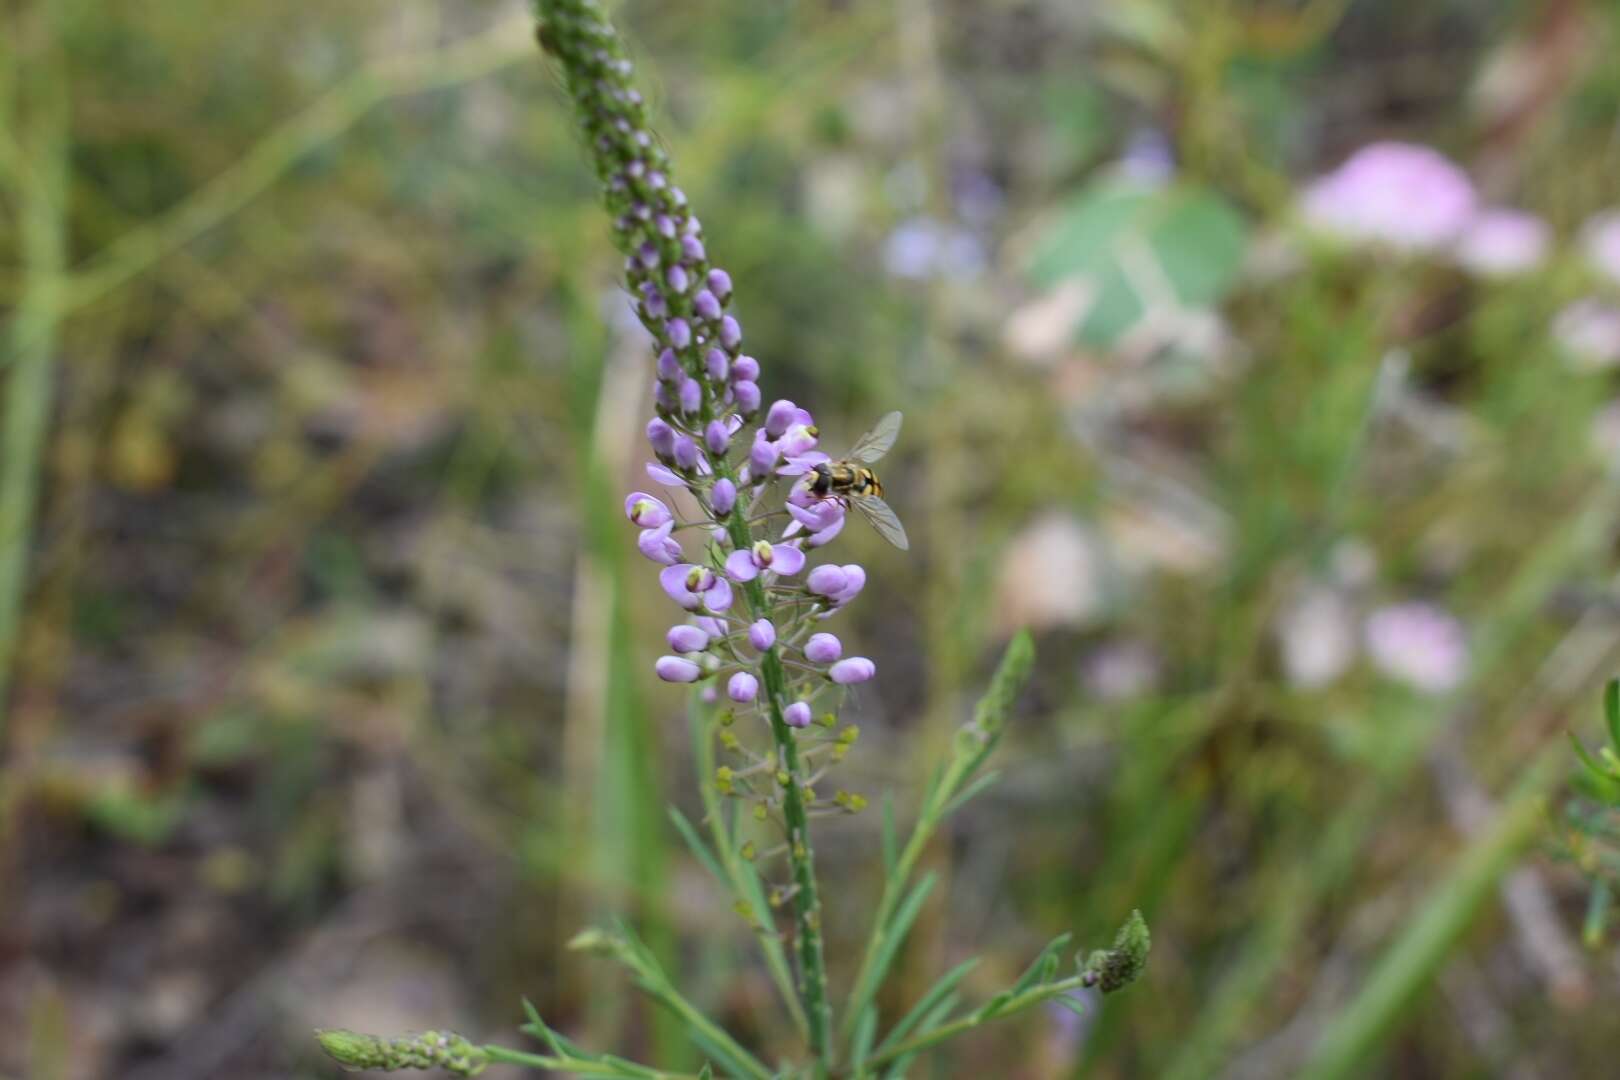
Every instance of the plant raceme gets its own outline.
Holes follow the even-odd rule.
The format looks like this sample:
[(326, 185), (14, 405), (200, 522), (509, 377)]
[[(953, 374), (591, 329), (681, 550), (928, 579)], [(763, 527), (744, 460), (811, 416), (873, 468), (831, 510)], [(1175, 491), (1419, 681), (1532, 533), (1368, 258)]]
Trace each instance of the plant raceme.
[[(875, 677), (873, 661), (846, 653), (829, 623), (867, 583), (863, 567), (819, 558), (845, 526), (849, 505), (834, 494), (817, 495), (803, 478), (827, 460), (812, 413), (788, 400), (763, 405), (760, 363), (742, 351), (743, 331), (729, 311), (734, 282), (709, 256), (700, 223), (671, 177), (669, 158), (651, 131), (620, 39), (595, 0), (538, 0), (539, 43), (559, 64), (599, 178), (637, 315), (655, 340), (655, 415), (647, 425), (649, 479), (663, 494), (634, 490), (623, 502), (641, 553), (657, 565), (660, 590), (686, 617), (670, 627), (654, 672), (665, 682), (698, 684), (694, 710), (708, 838), (676, 811), (673, 822), (704, 866), (734, 895), (735, 908), (754, 930), (790, 1021), (803, 1037), (804, 1061), (774, 1070), (685, 998), (648, 949), (622, 924), (580, 934), (573, 947), (610, 956), (628, 967), (640, 988), (678, 1017), (705, 1063), (698, 1075), (663, 1071), (577, 1047), (531, 1012), (525, 1030), (546, 1043), (545, 1055), (471, 1043), (437, 1032), (391, 1040), (341, 1031), (322, 1032), (321, 1046), (344, 1066), (387, 1069), (437, 1066), (458, 1075), (476, 1075), (490, 1060), (597, 1076), (900, 1076), (920, 1052), (991, 1020), (1049, 1001), (1078, 1010), (1077, 989), (1117, 990), (1134, 979), (1145, 964), (1149, 941), (1145, 923), (1133, 912), (1111, 948), (1076, 957), (1070, 975), (1059, 974), (1068, 934), (1054, 940), (1019, 981), (975, 1008), (960, 1008), (958, 990), (973, 962), (950, 971), (879, 1039), (878, 991), (935, 882), (932, 874), (911, 880), (924, 849), (944, 818), (995, 779), (982, 771), (1034, 659), (1028, 635), (1014, 638), (986, 696), (930, 782), (907, 843), (901, 848), (887, 812), (884, 831), (885, 884), (866, 948), (837, 1026), (823, 958), (822, 913), (809, 826), (813, 816), (860, 811), (865, 799), (847, 792), (817, 793), (826, 769), (843, 758), (859, 732), (836, 718), (847, 687)], [(792, 964), (774, 920), (781, 907), (791, 911)], [(786, 882), (768, 887), (763, 877), (774, 855), (785, 862)], [(751, 833), (773, 828), (780, 841), (761, 853)], [(738, 764), (715, 767), (715, 743)]]

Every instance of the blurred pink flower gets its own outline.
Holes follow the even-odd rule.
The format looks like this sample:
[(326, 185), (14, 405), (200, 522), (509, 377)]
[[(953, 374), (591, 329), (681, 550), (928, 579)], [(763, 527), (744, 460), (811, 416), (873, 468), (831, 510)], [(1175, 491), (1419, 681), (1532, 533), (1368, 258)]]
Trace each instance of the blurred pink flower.
[(1365, 641), (1372, 664), (1381, 674), (1424, 692), (1438, 694), (1455, 689), (1467, 674), (1468, 658), (1463, 628), (1455, 618), (1433, 605), (1420, 602), (1407, 602), (1378, 608), (1365, 621)]
[(1596, 269), (1615, 282), (1620, 283), (1620, 210), (1606, 210), (1588, 219), (1581, 229), (1582, 246), (1588, 259)]
[(1082, 678), (1087, 691), (1096, 699), (1114, 702), (1137, 698), (1151, 691), (1159, 676), (1159, 662), (1157, 656), (1145, 645), (1135, 642), (1116, 642), (1105, 645), (1087, 657), (1083, 665)]
[(1579, 370), (1594, 371), (1608, 369), (1620, 364), (1620, 307), (1592, 298), (1585, 298), (1567, 305), (1554, 318), (1551, 328), (1554, 338), (1567, 353), (1570, 364)]
[(1508, 276), (1533, 270), (1545, 260), (1551, 243), (1551, 229), (1541, 218), (1527, 212), (1504, 208), (1489, 208), (1480, 212), (1459, 239), (1455, 255), (1461, 267), (1483, 276)]
[(1384, 245), (1403, 252), (1422, 252), (1440, 249), (1457, 239), (1475, 215), (1476, 195), (1470, 179), (1460, 168), (1432, 148), (1395, 142), (1379, 142), (1361, 148), (1333, 172), (1313, 182), (1302, 195), (1301, 210), (1308, 225), (1346, 241)]
[(1319, 688), (1332, 682), (1345, 672), (1354, 660), (1357, 646), (1353, 615), (1342, 592), (1322, 586), (1313, 586), (1303, 591), (1281, 614), (1275, 630), (1285, 675), (1291, 685), (1308, 689)]

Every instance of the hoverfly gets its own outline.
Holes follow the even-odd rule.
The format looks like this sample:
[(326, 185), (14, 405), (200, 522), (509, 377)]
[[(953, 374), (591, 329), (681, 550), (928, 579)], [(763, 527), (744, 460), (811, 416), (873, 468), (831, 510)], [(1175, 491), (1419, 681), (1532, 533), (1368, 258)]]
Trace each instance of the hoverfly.
[(855, 443), (846, 459), (817, 463), (806, 475), (806, 487), (813, 496), (840, 499), (860, 512), (882, 538), (901, 550), (908, 550), (909, 542), (904, 528), (893, 510), (882, 498), (883, 486), (869, 465), (883, 458), (895, 443), (901, 427), (902, 415), (896, 410), (882, 417), (875, 426)]

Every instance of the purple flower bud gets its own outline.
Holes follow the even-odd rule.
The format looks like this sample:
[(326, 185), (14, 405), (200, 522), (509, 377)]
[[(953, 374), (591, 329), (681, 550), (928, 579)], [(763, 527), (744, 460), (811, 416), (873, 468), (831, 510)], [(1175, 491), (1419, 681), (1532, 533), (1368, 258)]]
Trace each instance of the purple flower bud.
[(738, 672), (729, 679), (727, 690), (728, 697), (735, 702), (744, 703), (752, 701), (757, 697), (759, 686), (757, 678), (748, 672)]
[(648, 285), (643, 288), (643, 308), (648, 318), (660, 318), (666, 314), (668, 310), (667, 303), (660, 292)]
[(684, 294), (687, 290), (690, 283), (688, 272), (681, 266), (676, 265), (668, 268), (665, 277), (669, 288), (676, 294)]
[(649, 241), (642, 244), (638, 249), (637, 256), (642, 266), (650, 271), (659, 264), (660, 258), (657, 247)]
[(809, 704), (803, 701), (798, 701), (789, 705), (784, 712), (784, 721), (792, 728), (803, 728), (809, 726), (812, 721), (812, 712)]
[(791, 458), (806, 454), (817, 445), (819, 432), (813, 424), (794, 423), (783, 435), (779, 441), (779, 445), (783, 454)]
[(736, 487), (732, 481), (728, 479), (722, 478), (716, 481), (711, 492), (711, 505), (714, 512), (720, 516), (728, 515), (735, 505), (737, 492)]
[(684, 232), (688, 235), (696, 235), (701, 232), (701, 225), (699, 219), (695, 216), (689, 216), (686, 221), (684, 227)]
[(662, 656), (655, 662), (655, 671), (658, 677), (666, 682), (681, 683), (689, 683), (697, 681), (703, 674), (701, 667), (691, 660), (676, 656)]
[[(654, 171), (648, 174), (646, 182), (651, 189), (656, 190), (663, 189), (667, 184), (667, 178), (662, 172)], [(640, 105), (642, 100), (639, 91), (632, 89), (627, 92), (627, 99), (631, 104)]]
[(720, 420), (712, 420), (705, 429), (705, 444), (712, 455), (720, 456), (725, 454), (730, 444), (730, 434), (725, 423)]
[(633, 179), (639, 179), (646, 174), (646, 166), (644, 162), (638, 159), (634, 159), (629, 162), (625, 170), (629, 177)]
[(648, 462), (645, 467), (648, 476), (657, 483), (667, 487), (685, 487), (685, 480), (665, 466), (655, 462)]
[(637, 491), (631, 493), (626, 497), (624, 505), (626, 515), (629, 520), (642, 528), (655, 529), (673, 520), (673, 515), (669, 509), (661, 500), (647, 493)]
[(731, 372), (731, 378), (738, 382), (744, 381), (757, 382), (760, 372), (760, 368), (756, 359), (747, 355), (738, 356), (732, 363)]
[(719, 384), (727, 380), (730, 366), (729, 360), (724, 351), (718, 348), (710, 348), (706, 355), (706, 370), (710, 380)]
[(643, 530), (638, 537), (637, 546), (641, 553), (650, 560), (667, 566), (679, 563), (684, 559), (684, 553), (678, 541), (671, 536), (674, 522), (667, 522), (657, 528)]
[(719, 335), (721, 342), (726, 348), (734, 350), (739, 346), (742, 339), (742, 334), (739, 323), (732, 316), (726, 315), (721, 320), (720, 331)]
[(675, 411), (677, 401), (670, 389), (670, 384), (661, 381), (655, 383), (653, 387), (653, 396), (658, 409), (666, 413)]
[(832, 598), (842, 592), (848, 584), (848, 577), (842, 567), (824, 563), (811, 571), (807, 579), (807, 586), (812, 593)]
[[(745, 416), (752, 416), (760, 408), (762, 397), (760, 389), (755, 381), (749, 380), (733, 381), (732, 388), (738, 409)], [(745, 357), (734, 363), (732, 373), (735, 377), (743, 359), (749, 359)]]
[(711, 684), (705, 686), (699, 691), (700, 700), (705, 704), (714, 704), (718, 699), (718, 692), (715, 686)]
[(684, 319), (675, 318), (668, 321), (664, 327), (666, 337), (676, 349), (686, 349), (691, 343), (692, 337), (690, 327)]
[(701, 240), (697, 237), (688, 235), (682, 238), (681, 244), (683, 254), (686, 258), (695, 262), (700, 262), (706, 258), (705, 248)]
[(666, 594), (683, 608), (692, 612), (704, 607), (713, 612), (725, 611), (733, 601), (729, 582), (708, 568), (690, 564), (681, 564), (667, 567), (659, 575), (659, 581)]
[(646, 427), (646, 434), (654, 453), (661, 461), (668, 462), (673, 458), (675, 446), (676, 434), (671, 426), (663, 420), (654, 418)]
[(654, 223), (659, 234), (667, 238), (673, 239), (676, 235), (676, 229), (674, 220), (667, 215), (659, 214)]
[(705, 289), (697, 293), (693, 300), (693, 310), (699, 317), (712, 320), (720, 317), (722, 313), (721, 303), (711, 290)]
[(709, 636), (701, 627), (688, 624), (680, 624), (671, 627), (667, 634), (667, 641), (671, 649), (677, 653), (699, 652), (708, 646)]
[(793, 402), (780, 398), (769, 407), (765, 422), (765, 432), (770, 438), (775, 439), (783, 435), (798, 418), (798, 408)]
[(673, 455), (675, 466), (684, 471), (691, 471), (697, 467), (699, 459), (699, 452), (695, 443), (688, 437), (684, 435), (677, 435), (675, 442)]
[(841, 685), (848, 685), (868, 681), (875, 676), (875, 663), (864, 657), (852, 657), (834, 663), (828, 673), (832, 681)]
[(749, 463), (754, 474), (763, 476), (768, 475), (775, 466), (780, 456), (779, 451), (776, 444), (764, 438), (756, 438), (750, 450)]
[(678, 357), (672, 349), (665, 348), (659, 355), (657, 362), (657, 371), (658, 377), (661, 381), (674, 383), (679, 381), (685, 377), (685, 372)]
[(825, 545), (835, 538), (842, 530), (847, 520), (847, 515), (841, 514), (833, 520), (832, 524), (823, 529), (811, 532), (806, 539), (810, 547), (819, 547)]
[(686, 377), (679, 387), (679, 400), (681, 411), (688, 414), (698, 412), (702, 405), (703, 393), (701, 384), (691, 377)]
[(678, 207), (685, 206), (687, 202), (687, 198), (684, 192), (678, 187), (671, 187), (669, 193), (669, 197), (673, 205)]
[(750, 625), (748, 633), (749, 640), (755, 649), (761, 652), (768, 650), (776, 643), (776, 632), (774, 626), (769, 619), (762, 618)]
[(708, 287), (719, 297), (723, 299), (732, 293), (732, 282), (728, 273), (722, 269), (716, 268), (710, 271), (707, 278)]
[(841, 641), (833, 635), (828, 633), (816, 633), (809, 638), (804, 647), (804, 653), (807, 659), (814, 663), (822, 664), (835, 662), (841, 657), (842, 651)]
[(846, 564), (842, 568), (846, 576), (846, 585), (834, 598), (837, 603), (841, 605), (853, 599), (863, 589), (866, 582), (866, 573), (862, 567), (856, 564)]

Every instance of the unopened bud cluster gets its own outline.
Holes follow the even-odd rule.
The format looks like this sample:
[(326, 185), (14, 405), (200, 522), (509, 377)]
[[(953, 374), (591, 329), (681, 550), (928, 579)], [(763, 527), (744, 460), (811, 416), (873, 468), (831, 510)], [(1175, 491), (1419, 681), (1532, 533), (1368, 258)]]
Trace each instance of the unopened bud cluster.
[(340, 1029), (317, 1031), (317, 1038), (324, 1051), (344, 1069), (392, 1071), (411, 1069), (441, 1069), (455, 1076), (472, 1077), (482, 1072), (488, 1063), (488, 1056), (482, 1048), (453, 1033), (432, 1031), (392, 1038), (386, 1038)]

